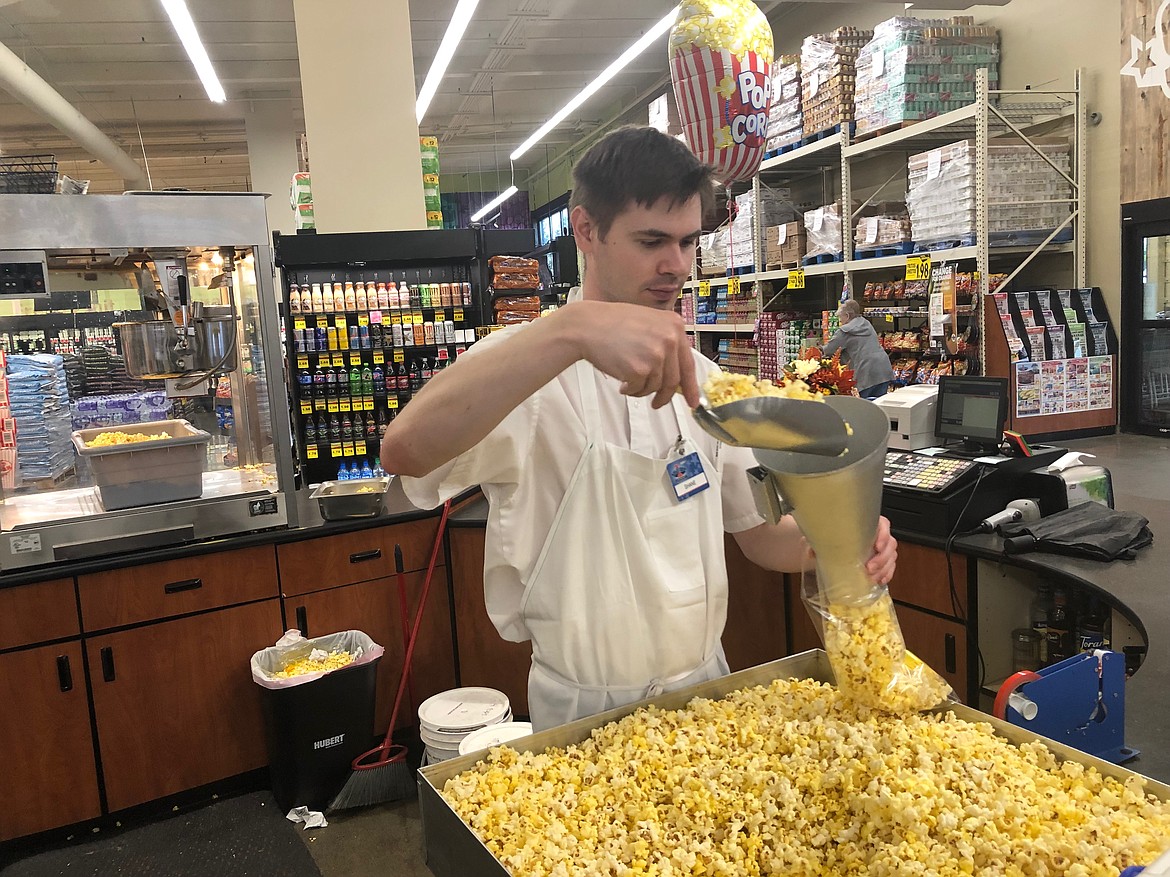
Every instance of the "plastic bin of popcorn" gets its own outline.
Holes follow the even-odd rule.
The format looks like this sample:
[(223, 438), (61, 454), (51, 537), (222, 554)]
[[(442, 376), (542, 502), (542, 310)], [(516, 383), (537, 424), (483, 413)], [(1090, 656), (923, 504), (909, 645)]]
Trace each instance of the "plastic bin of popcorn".
[(262, 706), (265, 717), (271, 782), (274, 796), (283, 812), (302, 804), (312, 810), (324, 810), (348, 778), (353, 759), (372, 747), (376, 735), (386, 731), (374, 727), (378, 665), (384, 649), (363, 632), (352, 630), (306, 639), (296, 630), (290, 630), (273, 646), (256, 652), (251, 659), (252, 678), (262, 688)]

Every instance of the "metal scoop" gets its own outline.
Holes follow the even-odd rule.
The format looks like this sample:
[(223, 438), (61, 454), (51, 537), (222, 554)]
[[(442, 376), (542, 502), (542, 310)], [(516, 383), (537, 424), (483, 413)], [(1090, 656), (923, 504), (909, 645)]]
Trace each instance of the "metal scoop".
[(712, 407), (700, 387), (700, 405), (692, 411), (695, 420), (708, 433), (720, 441), (730, 445), (770, 450), (798, 452), (832, 457), (840, 455), (846, 449), (849, 433), (844, 420), (834, 408), (821, 402), (807, 401), (774, 396), (752, 397)]

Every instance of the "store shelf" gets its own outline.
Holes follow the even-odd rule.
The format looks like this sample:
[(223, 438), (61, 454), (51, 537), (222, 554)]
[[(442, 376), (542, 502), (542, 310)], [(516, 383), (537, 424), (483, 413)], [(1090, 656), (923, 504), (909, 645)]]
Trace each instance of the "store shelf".
[(755, 323), (742, 323), (738, 324), (726, 323), (718, 323), (716, 324), (689, 324), (685, 326), (685, 330), (689, 332), (701, 332), (741, 334), (754, 333), (755, 329)]
[(846, 146), (843, 151), (846, 157), (851, 158), (902, 147), (907, 141), (914, 141), (915, 147), (931, 140), (949, 141), (954, 139), (956, 132), (949, 130), (961, 125), (964, 129), (974, 130), (976, 116), (980, 109), (978, 103), (973, 103), (967, 106), (864, 141)]
[[(726, 286), (731, 278), (724, 276), (714, 276), (710, 277), (701, 277), (695, 280), (689, 280), (684, 283), (683, 289), (697, 289), (700, 282), (705, 281), (709, 282), (712, 287)], [(751, 274), (737, 275), (741, 283), (745, 283), (750, 282), (755, 279), (755, 275)]]
[(762, 162), (759, 168), (759, 173), (768, 173), (801, 174), (839, 166), (842, 138), (840, 132), (797, 148)]
[[(909, 257), (905, 255), (852, 260), (848, 264), (850, 272), (857, 272), (904, 267)], [(928, 252), (934, 262), (947, 262), (977, 259), (978, 249), (975, 245), (955, 248), (932, 251)], [(1034, 252), (1034, 247), (1016, 247), (989, 247), (989, 259), (1014, 257)], [(1073, 244), (1064, 243), (1051, 245), (1042, 250), (1041, 254), (1067, 254), (1073, 252)], [(922, 252), (914, 255), (924, 255)]]

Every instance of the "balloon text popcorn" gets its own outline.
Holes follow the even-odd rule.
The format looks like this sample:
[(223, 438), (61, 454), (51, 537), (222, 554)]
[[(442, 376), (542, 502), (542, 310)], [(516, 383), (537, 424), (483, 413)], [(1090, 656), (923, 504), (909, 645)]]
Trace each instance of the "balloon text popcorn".
[(684, 0), (670, 35), (669, 49), (673, 86), (687, 144), (697, 157), (716, 168), (718, 179), (725, 183), (752, 177), (763, 158), (771, 92), (770, 70), (773, 59), (773, 36), (767, 19), (751, 0)]

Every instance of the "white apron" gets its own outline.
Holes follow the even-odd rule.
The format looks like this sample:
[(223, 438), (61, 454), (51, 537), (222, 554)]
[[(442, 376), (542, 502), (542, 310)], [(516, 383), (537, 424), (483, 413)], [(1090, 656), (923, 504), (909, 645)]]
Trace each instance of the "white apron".
[[(532, 635), (533, 659), (529, 680), (529, 712), (535, 730), (545, 729), (648, 697), (720, 677), (728, 672), (720, 641), (728, 612), (720, 491), (714, 461), (700, 457), (712, 486), (680, 503), (666, 474), (667, 458), (648, 457), (606, 442), (602, 436), (596, 384), (591, 365), (579, 361), (576, 365), (588, 438), (521, 599), (521, 615)], [(676, 395), (672, 401), (682, 438), (690, 439), (690, 413)]]

